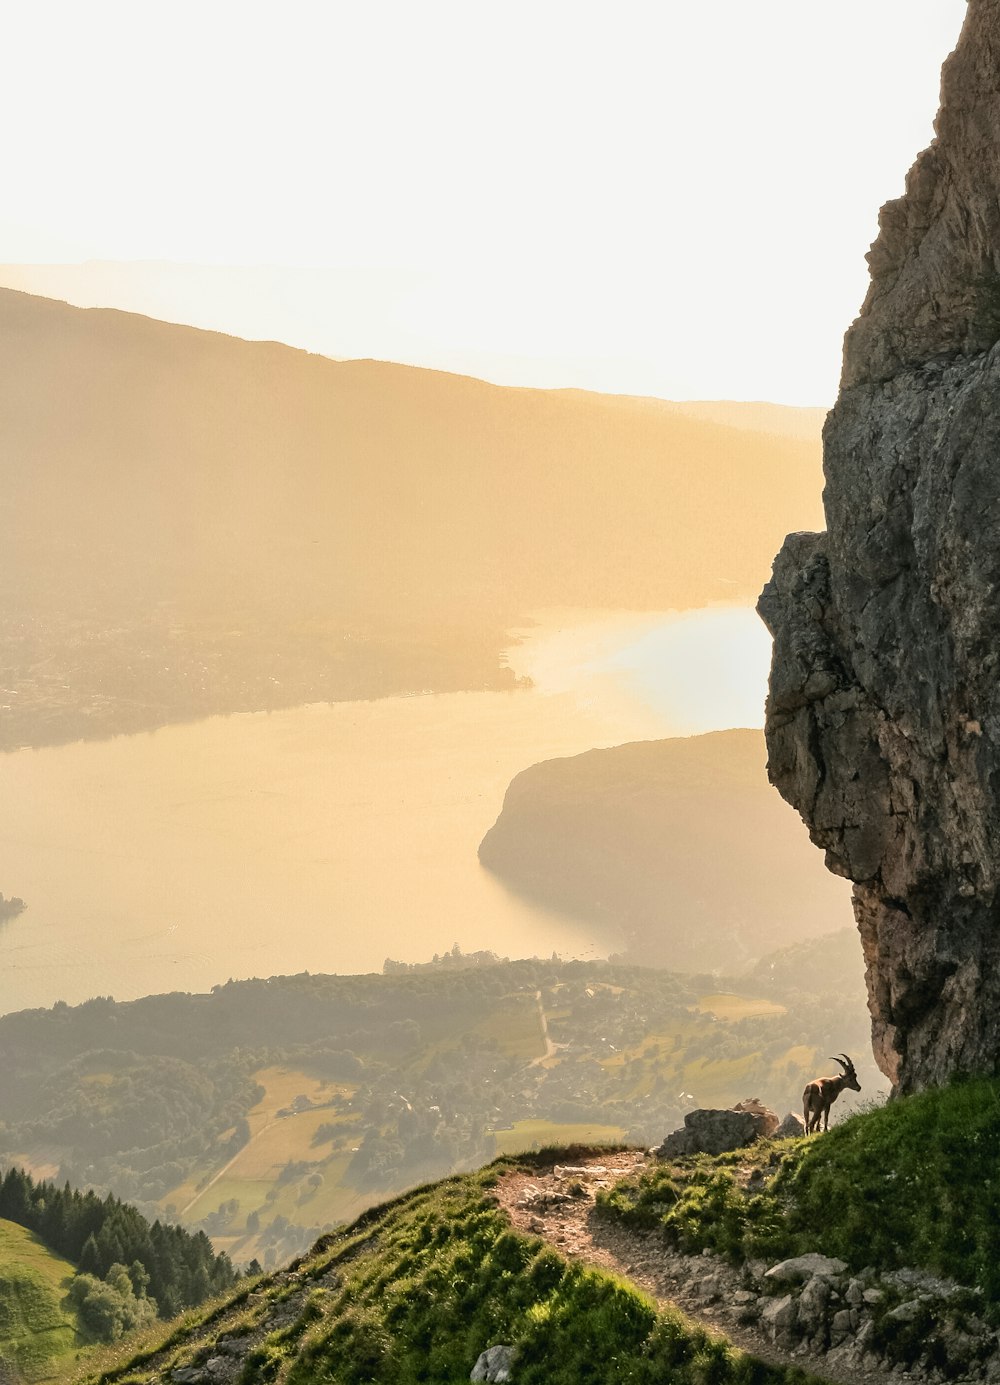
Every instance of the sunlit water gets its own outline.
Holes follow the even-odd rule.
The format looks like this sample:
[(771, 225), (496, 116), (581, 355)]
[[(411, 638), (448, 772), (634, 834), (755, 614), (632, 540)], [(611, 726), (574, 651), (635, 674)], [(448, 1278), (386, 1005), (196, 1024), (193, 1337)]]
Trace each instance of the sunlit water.
[(620, 943), (614, 934), (523, 902), (478, 866), (477, 846), (497, 815), (512, 775), (538, 760), (618, 743), (760, 722), (770, 641), (750, 610), (721, 608), (678, 616), (545, 614), (510, 652), (510, 665), (535, 681), (531, 691), (402, 697), (214, 719), (144, 735), (11, 754), (0, 758), (5, 822), (0, 834), (0, 891), (25, 898), (29, 910), (0, 928), (0, 1012), (105, 994), (125, 999), (163, 990), (204, 990), (229, 978), (300, 972), (380, 970), (384, 959), (424, 960), (458, 942), (465, 952), (486, 947), (505, 955), (603, 956)]

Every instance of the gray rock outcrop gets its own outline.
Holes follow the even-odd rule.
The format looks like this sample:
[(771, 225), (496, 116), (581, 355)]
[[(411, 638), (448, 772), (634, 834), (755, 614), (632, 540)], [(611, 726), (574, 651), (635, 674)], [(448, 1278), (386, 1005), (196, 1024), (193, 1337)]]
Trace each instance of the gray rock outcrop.
[(507, 1382), (511, 1380), (516, 1349), (508, 1345), (499, 1344), (488, 1348), (479, 1355), (470, 1375), (470, 1380), (474, 1382)]
[(910, 171), (904, 196), (882, 208), (880, 234), (869, 255), (872, 282), (860, 317), (847, 334), (841, 392), (825, 428), (826, 533), (789, 535), (758, 607), (776, 639), (766, 725), (771, 782), (799, 809), (834, 873), (853, 880), (855, 912), (865, 956), (875, 1058), (898, 1092), (918, 1089), (962, 1071), (1000, 1072), (1000, 466), (1000, 66), (1000, 0), (971, 0), (960, 42), (944, 68), (935, 140)]
[(844, 1261), (815, 1252), (808, 1253), (782, 1261), (767, 1270), (764, 1277), (767, 1281), (780, 1284), (801, 1284), (816, 1276), (831, 1278), (842, 1275), (848, 1267)]
[(671, 1133), (654, 1152), (657, 1157), (666, 1158), (677, 1157), (699, 1153), (719, 1154), (746, 1146), (758, 1138), (757, 1121), (752, 1112), (718, 1109), (699, 1109), (686, 1114), (683, 1127)]
[(779, 1127), (779, 1119), (775, 1112), (765, 1105), (758, 1097), (744, 1099), (736, 1103), (732, 1109), (737, 1112), (744, 1112), (753, 1116), (757, 1135), (762, 1138), (768, 1138), (775, 1134)]

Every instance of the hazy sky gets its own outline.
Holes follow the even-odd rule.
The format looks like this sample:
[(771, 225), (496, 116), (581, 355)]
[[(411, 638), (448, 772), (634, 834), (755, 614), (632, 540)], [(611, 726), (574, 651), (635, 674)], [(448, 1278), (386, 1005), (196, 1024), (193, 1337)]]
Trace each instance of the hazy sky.
[[(629, 0), (586, 5), (577, 0), (323, 0), (260, 4), (241, 0), (95, 0), (14, 5), (2, 4), (5, 65), (0, 104), (5, 133), (0, 282), (304, 346), (336, 356), (370, 355), (444, 367), (511, 383), (578, 386), (682, 398), (731, 397), (828, 404), (835, 393), (842, 333), (862, 300), (878, 204), (900, 192), (907, 165), (930, 137), (941, 62), (956, 40), (966, 0)], [(16, 265), (89, 261), (167, 262), (61, 273), (17, 270)]]

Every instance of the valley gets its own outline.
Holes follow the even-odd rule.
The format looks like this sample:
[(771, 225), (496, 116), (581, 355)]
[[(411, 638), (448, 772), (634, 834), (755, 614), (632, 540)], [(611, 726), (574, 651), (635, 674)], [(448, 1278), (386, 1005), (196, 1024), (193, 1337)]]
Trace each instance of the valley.
[(109, 1189), (146, 1212), (204, 1232), (238, 1264), (277, 1265), (307, 1248), (322, 1232), (407, 1187), (484, 1163), (495, 1155), (572, 1142), (656, 1143), (695, 1105), (728, 1105), (752, 1092), (783, 1111), (797, 1107), (803, 1083), (832, 1047), (855, 1052), (867, 1101), (882, 1088), (877, 1072), (866, 1058), (868, 1022), (852, 935), (849, 930), (764, 959), (755, 973), (723, 980), (601, 962), (515, 961), (450, 952), (436, 964), (388, 968), (383, 976), (304, 976), (228, 984), (202, 996), (172, 995), (16, 1014), (0, 1019), (0, 1042), (18, 1068), (0, 1076), (0, 1157), (47, 1177)]

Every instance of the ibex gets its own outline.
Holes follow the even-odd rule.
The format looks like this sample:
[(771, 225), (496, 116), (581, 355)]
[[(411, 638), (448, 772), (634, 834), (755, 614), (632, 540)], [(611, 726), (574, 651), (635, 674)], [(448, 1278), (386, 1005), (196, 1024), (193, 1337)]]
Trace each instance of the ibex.
[(841, 1075), (814, 1079), (805, 1088), (803, 1094), (803, 1109), (806, 1133), (817, 1131), (822, 1117), (824, 1132), (828, 1127), (829, 1109), (845, 1087), (860, 1092), (860, 1087), (852, 1060), (845, 1054), (830, 1059), (839, 1063), (843, 1070)]

